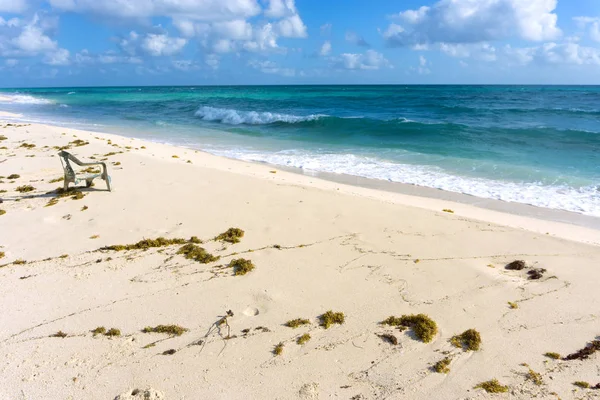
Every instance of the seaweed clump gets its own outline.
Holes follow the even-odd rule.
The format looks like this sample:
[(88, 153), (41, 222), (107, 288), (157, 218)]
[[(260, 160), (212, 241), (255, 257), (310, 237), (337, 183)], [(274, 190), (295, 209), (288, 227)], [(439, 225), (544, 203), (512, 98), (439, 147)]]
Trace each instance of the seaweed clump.
[(20, 178), (20, 175), (16, 174), (12, 174), (8, 176), (7, 179), (16, 179)]
[(181, 238), (167, 239), (163, 237), (159, 237), (155, 239), (144, 239), (138, 242), (133, 244), (123, 245), (113, 245), (104, 247), (99, 250), (127, 251), (128, 250), (145, 250), (151, 248), (163, 247), (178, 244), (182, 244), (186, 243), (186, 240)]
[(283, 342), (279, 342), (275, 347), (273, 351), (274, 354), (279, 356), (280, 355), (283, 353), (284, 344)]
[(450, 372), (449, 366), (452, 360), (451, 358), (447, 357), (446, 357), (441, 360), (435, 363), (433, 367), (433, 370), (438, 373), (442, 373), (446, 374)]
[(243, 237), (245, 232), (242, 229), (238, 228), (229, 228), (226, 232), (222, 233), (216, 237), (215, 236), (215, 240), (228, 242), (233, 244), (235, 243), (239, 243), (241, 238)]
[(165, 333), (174, 336), (180, 336), (189, 329), (176, 325), (159, 325), (155, 327), (150, 327), (148, 326), (143, 329), (142, 332), (147, 333)]
[(417, 314), (415, 315), (404, 315), (400, 318), (391, 316), (382, 322), (382, 324), (407, 328), (411, 328), (417, 337), (425, 343), (429, 343), (437, 333), (437, 324), (431, 318), (424, 314)]
[(582, 381), (577, 381), (572, 384), (581, 388), (586, 389), (590, 388), (590, 384), (588, 382)]
[(597, 351), (600, 351), (600, 340), (594, 340), (583, 348), (574, 353), (570, 354), (562, 359), (568, 361), (571, 360), (583, 360), (588, 358)]
[(297, 339), (297, 344), (302, 345), (309, 341), (311, 338), (310, 334), (306, 333), (302, 335)]
[(293, 328), (296, 328), (302, 325), (306, 325), (311, 323), (310, 322), (308, 319), (296, 318), (297, 319), (290, 320), (285, 323), (285, 326)]
[(121, 336), (121, 332), (119, 329), (115, 328), (110, 328), (105, 334), (105, 336), (112, 337), (117, 336)]
[(6, 211), (2, 209), (0, 209), (0, 215), (2, 215), (6, 214)]
[(21, 185), (23, 186), (19, 186), (15, 189), (17, 192), (24, 193), (30, 192), (35, 190), (35, 188), (33, 186), (29, 185)]
[(69, 143), (70, 145), (74, 145), (75, 147), (79, 147), (84, 146), (89, 144), (89, 142), (79, 139), (77, 139)]
[(241, 258), (239, 259), (235, 259), (230, 262), (229, 267), (232, 267), (234, 270), (234, 274), (235, 276), (239, 276), (244, 275), (253, 270), (255, 267), (252, 261), (245, 259)]
[(536, 372), (530, 368), (526, 375), (526, 377), (527, 379), (532, 381), (535, 384), (539, 386), (541, 386), (543, 383), (542, 377), (540, 373)]
[(474, 387), (475, 389), (480, 388), (485, 390), (486, 392), (491, 393), (504, 393), (508, 391), (508, 386), (501, 385), (497, 379), (492, 379), (492, 380), (480, 383)]
[(398, 344), (398, 340), (396, 336), (392, 334), (386, 333), (378, 335), (382, 340), (389, 343), (393, 345), (397, 345)]
[(454, 346), (458, 348), (462, 348), (468, 351), (476, 351), (480, 349), (481, 339), (481, 335), (477, 330), (473, 329), (468, 329), (461, 334), (453, 336), (450, 341)]
[(544, 355), (549, 358), (554, 359), (556, 360), (561, 358), (560, 354), (555, 352), (548, 352), (544, 354)]
[(543, 275), (547, 270), (543, 268), (535, 268), (528, 271), (527, 272), (529, 281), (530, 280), (537, 280), (543, 277)]
[(212, 262), (217, 260), (220, 258), (209, 253), (203, 248), (193, 243), (187, 243), (178, 250), (176, 254), (182, 254), (186, 259), (190, 259), (204, 264)]
[(53, 334), (49, 335), (49, 337), (56, 337), (63, 338), (67, 337), (67, 334), (61, 331), (59, 331)]
[(516, 260), (511, 262), (505, 266), (505, 269), (510, 270), (522, 270), (526, 268), (526, 264), (525, 261), (521, 260)]
[(91, 331), (93, 334), (93, 336), (96, 336), (101, 334), (105, 334), (106, 332), (106, 328), (104, 326), (100, 326)]
[(325, 313), (319, 316), (321, 322), (321, 326), (327, 329), (334, 324), (344, 324), (345, 320), (345, 315), (341, 312), (334, 312), (330, 310)]
[(37, 146), (35, 144), (23, 143), (18, 147), (20, 147), (30, 149), (34, 148), (35, 147)]

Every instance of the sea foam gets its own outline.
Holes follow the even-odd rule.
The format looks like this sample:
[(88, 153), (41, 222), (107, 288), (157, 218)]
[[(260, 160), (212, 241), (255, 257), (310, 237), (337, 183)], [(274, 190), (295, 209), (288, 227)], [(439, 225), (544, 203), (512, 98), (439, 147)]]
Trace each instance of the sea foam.
[(196, 111), (194, 115), (205, 121), (210, 121), (233, 125), (245, 124), (250, 125), (258, 125), (269, 124), (278, 122), (293, 123), (316, 120), (324, 115), (318, 115), (300, 116), (285, 114), (267, 112), (243, 111), (232, 109), (215, 108), (207, 106), (203, 106)]

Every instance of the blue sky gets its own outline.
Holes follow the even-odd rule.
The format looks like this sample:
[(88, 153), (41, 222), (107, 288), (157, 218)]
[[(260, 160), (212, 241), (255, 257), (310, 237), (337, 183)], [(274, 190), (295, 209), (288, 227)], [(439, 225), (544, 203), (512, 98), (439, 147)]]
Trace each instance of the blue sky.
[(600, 84), (600, 0), (409, 0), (401, 1), (379, 0), (102, 0), (0, 0), (0, 87), (111, 85), (296, 84), (356, 83), (519, 83)]

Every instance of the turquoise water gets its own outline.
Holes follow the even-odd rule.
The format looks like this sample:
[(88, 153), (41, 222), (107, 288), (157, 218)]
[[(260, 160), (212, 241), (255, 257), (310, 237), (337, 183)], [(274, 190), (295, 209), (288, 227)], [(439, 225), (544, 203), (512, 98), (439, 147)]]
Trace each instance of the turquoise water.
[(483, 197), (524, 203), (600, 216), (600, 87), (534, 86), (258, 86), (254, 87), (160, 87), (74, 88), (5, 90), (0, 93), (10, 99), (0, 103), (0, 110), (24, 114), (22, 119), (111, 132), (202, 149), (218, 155), (302, 168), (308, 170), (341, 173), (431, 187)]

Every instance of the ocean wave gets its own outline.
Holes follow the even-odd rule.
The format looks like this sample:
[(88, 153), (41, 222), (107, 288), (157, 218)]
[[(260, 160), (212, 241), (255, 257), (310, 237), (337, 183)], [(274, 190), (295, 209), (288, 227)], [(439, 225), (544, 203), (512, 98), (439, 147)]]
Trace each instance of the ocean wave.
[(318, 115), (300, 116), (285, 114), (267, 112), (245, 111), (230, 109), (216, 108), (207, 106), (203, 106), (196, 111), (194, 115), (206, 121), (217, 122), (232, 125), (238, 125), (242, 124), (253, 125), (259, 125), (270, 124), (278, 122), (293, 123), (316, 120), (322, 117), (327, 117), (324, 115)]
[(71, 95), (77, 93), (75, 92), (68, 92), (67, 95)]
[(0, 101), (9, 103), (18, 104), (52, 104), (53, 102), (47, 99), (42, 98), (38, 97), (34, 97), (29, 95), (17, 94), (0, 94)]
[(593, 185), (577, 188), (564, 185), (544, 185), (533, 182), (516, 182), (452, 175), (437, 167), (394, 163), (378, 159), (350, 154), (318, 154), (300, 151), (283, 151), (275, 153), (262, 153), (243, 150), (230, 150), (206, 149), (210, 152), (226, 157), (298, 168), (310, 171), (343, 174), (428, 187), (480, 197), (527, 204), (535, 206), (568, 211), (600, 217), (600, 187)]

